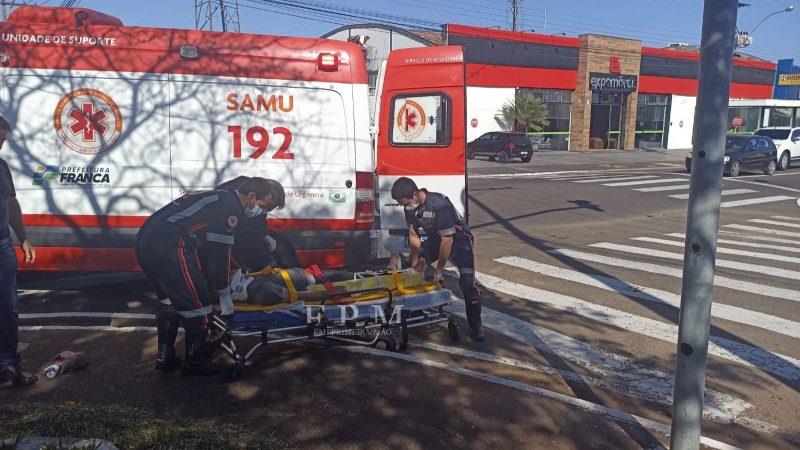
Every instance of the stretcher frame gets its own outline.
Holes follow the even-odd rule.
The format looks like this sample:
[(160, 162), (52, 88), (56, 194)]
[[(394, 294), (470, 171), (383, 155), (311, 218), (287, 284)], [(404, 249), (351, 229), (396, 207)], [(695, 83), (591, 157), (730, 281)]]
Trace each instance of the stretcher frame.
[[(276, 310), (270, 313), (287, 314), (303, 319), (303, 324), (273, 327), (257, 325), (239, 326), (233, 325), (218, 315), (214, 315), (211, 322), (211, 339), (233, 362), (225, 374), (226, 381), (231, 382), (241, 378), (246, 365), (261, 348), (269, 345), (317, 339), (335, 341), (351, 345), (376, 347), (382, 343), (387, 351), (406, 351), (410, 329), (429, 326), (447, 322), (449, 338), (454, 341), (459, 340), (459, 329), (452, 316), (445, 308), (451, 301), (440, 300), (433, 306), (421, 306), (416, 309), (400, 309), (399, 321), (375, 323), (374, 316), (360, 315), (361, 307), (381, 308), (383, 317), (392, 317), (398, 301), (418, 294), (400, 294), (388, 288), (375, 288), (337, 294), (332, 292), (329, 298), (310, 305), (289, 305), (286, 309)], [(359, 314), (347, 320), (338, 320), (325, 314), (325, 307), (354, 306), (359, 309)], [(364, 302), (342, 301), (344, 297), (363, 296), (372, 296), (385, 293), (386, 298)], [(450, 297), (450, 291), (442, 288), (436, 290), (438, 295)], [(313, 320), (307, 322), (308, 308), (315, 309), (317, 314), (312, 314)], [(256, 338), (257, 342), (248, 346), (242, 340)], [(350, 336), (367, 336), (362, 339)], [(398, 291), (403, 292), (402, 285)]]

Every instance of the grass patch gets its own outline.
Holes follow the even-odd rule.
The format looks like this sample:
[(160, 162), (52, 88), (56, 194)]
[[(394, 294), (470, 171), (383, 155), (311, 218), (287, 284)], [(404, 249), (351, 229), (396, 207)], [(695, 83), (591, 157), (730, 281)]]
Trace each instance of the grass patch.
[(255, 449), (284, 449), (293, 448), (290, 444), (273, 437), (256, 436), (242, 427), (213, 420), (184, 417), (175, 412), (156, 414), (139, 409), (114, 406), (104, 406), (94, 407), (76, 404), (54, 406), (20, 404), (16, 405), (0, 405), (0, 439), (36, 436), (81, 438), (88, 439), (95, 438), (109, 441), (122, 449), (218, 449), (222, 450)]

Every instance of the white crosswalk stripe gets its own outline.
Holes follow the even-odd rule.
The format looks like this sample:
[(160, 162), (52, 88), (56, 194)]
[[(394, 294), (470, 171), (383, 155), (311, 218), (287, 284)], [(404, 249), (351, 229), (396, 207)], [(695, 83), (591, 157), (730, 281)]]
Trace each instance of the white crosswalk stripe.
[[(594, 287), (605, 290), (619, 293), (626, 296), (666, 305), (676, 308), (680, 308), (680, 296), (667, 291), (636, 285), (614, 278), (584, 273), (540, 263), (519, 257), (506, 257), (495, 259), (495, 261), (543, 275), (567, 281)], [(715, 302), (712, 306), (712, 316), (760, 328), (791, 337), (800, 338), (800, 323), (763, 313)]]
[[(717, 253), (744, 256), (759, 259), (764, 259), (772, 261), (779, 261), (800, 264), (800, 257), (793, 257), (768, 253), (747, 251), (733, 249), (721, 247), (717, 247)], [(681, 241), (674, 241), (662, 239), (646, 237), (634, 237), (633, 240), (673, 246), (678, 247), (684, 247), (685, 243)]]
[(639, 185), (656, 184), (665, 183), (680, 182), (685, 181), (685, 179), (679, 178), (668, 178), (664, 179), (651, 180), (635, 181), (631, 181), (608, 183), (604, 183), (603, 186), (615, 187), (630, 186)]
[(791, 223), (776, 221), (761, 219), (751, 219), (747, 221), (749, 222), (763, 224), (773, 225), (792, 228), (800, 228), (800, 224)]
[[(792, 280), (796, 280), (800, 279), (800, 272), (773, 267), (757, 265), (735, 261), (716, 259), (716, 266), (761, 274), (771, 276), (785, 278)], [(646, 248), (604, 242), (589, 245), (591, 247), (600, 248), (660, 258), (683, 261), (684, 255), (680, 253), (676, 253), (657, 250)]]
[(773, 219), (785, 220), (800, 221), (800, 216), (798, 217), (780, 216), (772, 216)]
[(768, 203), (787, 200), (794, 200), (796, 197), (782, 196), (773, 196), (769, 197), (754, 198), (750, 199), (725, 202), (722, 202), (720, 206), (724, 208), (752, 205)]
[[(724, 238), (728, 235), (721, 235), (717, 241), (718, 243), (729, 244), (746, 247), (777, 250), (794, 253), (800, 253), (800, 248), (759, 243), (749, 242)], [(679, 233), (670, 233), (665, 235), (685, 239), (685, 234)], [(772, 238), (764, 238), (768, 241), (772, 241)], [(793, 243), (795, 241), (788, 241), (789, 243)], [(746, 239), (748, 238), (742, 237)]]
[[(602, 264), (656, 274), (678, 278), (682, 278), (682, 269), (655, 264), (628, 260), (567, 249), (554, 249), (547, 252), (580, 260), (596, 262)], [(714, 282), (716, 286), (769, 297), (800, 302), (800, 291), (733, 279), (715, 274)]]
[[(676, 325), (639, 316), (579, 299), (511, 282), (487, 274), (475, 272), (477, 279), (485, 286), (493, 290), (583, 316), (589, 319), (618, 327), (642, 335), (671, 343), (677, 342), (678, 329)], [(720, 337), (711, 336), (708, 350), (709, 354), (744, 365), (758, 368), (791, 380), (800, 380), (800, 360)]]
[[(722, 196), (737, 195), (749, 193), (754, 193), (758, 191), (747, 189), (731, 189), (729, 190), (722, 190), (721, 193)], [(688, 199), (690, 194), (686, 193), (688, 194), (670, 195), (670, 197), (678, 199)]]
[(641, 188), (635, 188), (634, 191), (645, 192), (658, 192), (667, 191), (686, 190), (690, 188), (690, 184), (681, 184), (683, 185), (664, 186), (660, 186)]
[(736, 224), (731, 224), (727, 225), (723, 225), (723, 227), (749, 231), (759, 232), (765, 234), (769, 234), (780, 235), (786, 237), (800, 237), (800, 232), (792, 232), (752, 226)]
[(775, 238), (777, 237), (769, 237), (753, 235), (741, 234), (740, 232), (736, 232), (723, 229), (720, 229), (719, 232), (721, 236), (740, 238), (750, 240), (769, 242), (773, 243), (788, 244), (798, 244), (798, 240)]
[(657, 178), (656, 176), (652, 175), (646, 175), (644, 176), (634, 176), (620, 177), (604, 178), (606, 177), (600, 178), (594, 178), (577, 181), (573, 181), (576, 183), (588, 183), (616, 181), (631, 180), (637, 180)]

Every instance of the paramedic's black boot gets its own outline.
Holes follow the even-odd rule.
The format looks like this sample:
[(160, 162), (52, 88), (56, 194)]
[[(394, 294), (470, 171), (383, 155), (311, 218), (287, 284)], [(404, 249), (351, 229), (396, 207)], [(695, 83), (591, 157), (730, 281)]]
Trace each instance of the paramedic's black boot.
[(180, 362), (175, 353), (175, 343), (179, 325), (180, 317), (172, 306), (162, 306), (156, 315), (158, 344), (157, 351), (157, 356), (155, 364), (155, 369), (163, 372), (171, 372), (178, 368)]
[[(188, 321), (184, 322), (186, 345), (186, 353), (184, 362), (181, 369), (181, 376), (206, 376), (218, 374), (227, 369), (227, 365), (212, 362), (209, 356), (208, 345), (208, 331), (202, 326), (202, 322), (198, 323), (193, 323), (187, 326)], [(198, 322), (193, 320), (192, 322)]]
[(482, 326), (481, 315), (481, 309), (480, 298), (469, 300), (466, 303), (466, 310), (469, 327), (469, 331), (470, 339), (474, 342), (482, 342), (485, 338), (485, 334)]

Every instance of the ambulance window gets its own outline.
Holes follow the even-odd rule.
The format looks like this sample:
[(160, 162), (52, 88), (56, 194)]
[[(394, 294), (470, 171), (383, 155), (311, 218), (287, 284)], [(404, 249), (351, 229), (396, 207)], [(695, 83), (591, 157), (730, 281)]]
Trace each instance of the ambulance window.
[(445, 94), (415, 94), (413, 95), (400, 95), (393, 97), (392, 102), (390, 143), (395, 146), (448, 146), (451, 140), (451, 101)]

